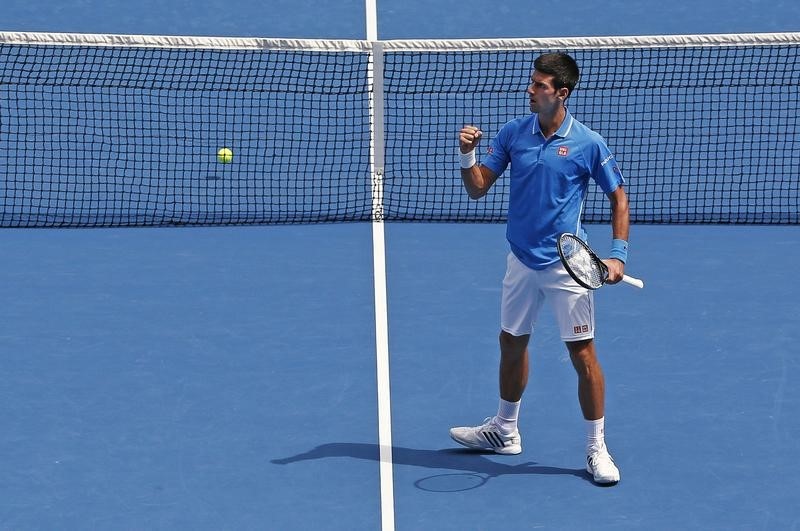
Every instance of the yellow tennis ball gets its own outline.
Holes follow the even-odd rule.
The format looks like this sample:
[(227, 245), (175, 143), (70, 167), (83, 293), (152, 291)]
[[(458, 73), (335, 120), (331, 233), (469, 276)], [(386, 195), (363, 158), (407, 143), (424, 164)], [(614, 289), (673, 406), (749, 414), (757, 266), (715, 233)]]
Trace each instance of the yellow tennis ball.
[(233, 158), (233, 154), (232, 150), (226, 147), (224, 147), (218, 150), (217, 157), (218, 162), (225, 164), (232, 162)]

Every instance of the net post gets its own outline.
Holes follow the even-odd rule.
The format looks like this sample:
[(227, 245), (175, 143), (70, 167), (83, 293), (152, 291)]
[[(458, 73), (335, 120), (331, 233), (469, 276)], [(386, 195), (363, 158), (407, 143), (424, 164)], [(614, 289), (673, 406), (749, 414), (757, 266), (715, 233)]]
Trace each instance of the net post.
[(372, 67), (371, 76), (372, 92), (370, 104), (371, 108), (371, 142), (370, 151), (372, 190), (372, 222), (382, 222), (384, 218), (384, 192), (383, 188), (384, 180), (385, 141), (384, 136), (384, 55), (383, 43), (379, 41), (372, 41)]

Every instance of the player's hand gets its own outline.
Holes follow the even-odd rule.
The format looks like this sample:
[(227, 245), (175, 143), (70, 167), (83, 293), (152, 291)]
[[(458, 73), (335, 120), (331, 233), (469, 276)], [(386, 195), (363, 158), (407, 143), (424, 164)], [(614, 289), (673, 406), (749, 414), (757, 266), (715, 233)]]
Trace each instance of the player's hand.
[(608, 267), (608, 279), (605, 283), (611, 284), (615, 284), (621, 281), (624, 274), (624, 263), (616, 258), (610, 258), (601, 261)]
[(482, 131), (476, 127), (471, 125), (466, 125), (461, 129), (459, 138), (460, 144), (460, 149), (461, 153), (468, 153), (476, 148), (482, 137)]

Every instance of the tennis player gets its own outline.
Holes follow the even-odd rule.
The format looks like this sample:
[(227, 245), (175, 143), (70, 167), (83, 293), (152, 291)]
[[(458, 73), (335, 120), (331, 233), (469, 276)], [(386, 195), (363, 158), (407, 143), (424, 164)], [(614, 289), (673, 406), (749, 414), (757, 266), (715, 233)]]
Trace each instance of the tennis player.
[(482, 137), (481, 129), (467, 124), (460, 130), (461, 178), (471, 199), (482, 198), (510, 164), (510, 189), (506, 238), (511, 246), (502, 290), (499, 381), (500, 400), (497, 415), (487, 418), (481, 426), (452, 428), (449, 433), (455, 441), (470, 448), (493, 451), (499, 454), (519, 454), (522, 450), (518, 421), (521, 399), (528, 380), (529, 364), (528, 343), (542, 305), (547, 301), (553, 311), (578, 377), (578, 396), (587, 431), (587, 470), (597, 484), (615, 484), (621, 476), (606, 446), (604, 438), (604, 377), (594, 346), (595, 312), (592, 292), (579, 286), (567, 273), (560, 261), (556, 245), (559, 234), (567, 232), (586, 238), (581, 225), (581, 214), (591, 177), (610, 200), (613, 240), (609, 259), (604, 260), (609, 270), (609, 284), (621, 281), (627, 256), (629, 225), (628, 200), (623, 188), (624, 181), (615, 159), (602, 137), (574, 118), (565, 105), (579, 80), (579, 69), (574, 59), (565, 53), (548, 53), (537, 58), (527, 92), (532, 114), (507, 122), (492, 141), (481, 165), (476, 164), (475, 150)]

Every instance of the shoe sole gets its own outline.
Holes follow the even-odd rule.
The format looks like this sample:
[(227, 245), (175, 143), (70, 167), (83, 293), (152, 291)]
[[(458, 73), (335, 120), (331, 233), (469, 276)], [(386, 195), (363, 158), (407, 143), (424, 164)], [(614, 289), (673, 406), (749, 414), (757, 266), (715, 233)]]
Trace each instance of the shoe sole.
[(593, 479), (593, 481), (596, 485), (604, 487), (609, 487), (614, 486), (618, 484), (620, 480), (609, 481), (605, 482), (606, 481), (600, 481)]
[(517, 455), (522, 452), (521, 445), (506, 447), (497, 448), (493, 447), (488, 448), (480, 446), (475, 445), (471, 445), (460, 440), (455, 437), (451, 434), (451, 439), (463, 446), (470, 449), (492, 452), (502, 455)]
[(588, 467), (585, 469), (592, 479), (595, 484), (602, 486), (613, 486), (619, 483), (620, 479), (604, 481), (605, 480), (599, 480), (595, 478), (592, 470)]

